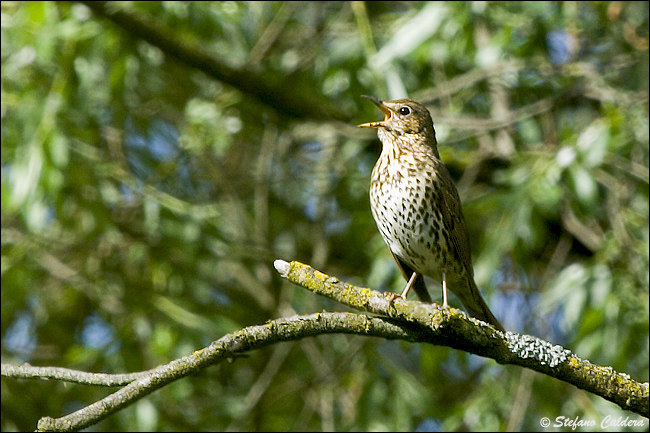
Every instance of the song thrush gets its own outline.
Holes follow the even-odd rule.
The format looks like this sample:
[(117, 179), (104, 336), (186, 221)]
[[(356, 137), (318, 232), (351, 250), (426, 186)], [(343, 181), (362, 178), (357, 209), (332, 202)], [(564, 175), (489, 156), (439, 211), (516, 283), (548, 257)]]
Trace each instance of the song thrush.
[(488, 323), (503, 331), (503, 327), (493, 315), (483, 299), (474, 280), (468, 237), (458, 192), (448, 171), (440, 159), (432, 119), (429, 112), (423, 105), (408, 99), (385, 101), (363, 95), (379, 107), (386, 117), (383, 121), (365, 123), (357, 126), (364, 128), (375, 128), (382, 143), (382, 152), (372, 172), (370, 191), (371, 210), (378, 227), (402, 273), (408, 282), (401, 296), (405, 298), (412, 287), (422, 302), (431, 302), (431, 298), (426, 288), (423, 274), (442, 282), (443, 292), (443, 306), (447, 306), (447, 287), (459, 298), (471, 316)]

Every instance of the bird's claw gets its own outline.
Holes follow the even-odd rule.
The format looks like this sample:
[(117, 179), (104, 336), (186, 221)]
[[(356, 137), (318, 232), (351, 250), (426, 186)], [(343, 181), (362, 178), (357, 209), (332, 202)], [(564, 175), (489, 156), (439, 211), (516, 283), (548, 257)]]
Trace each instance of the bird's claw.
[(404, 297), (400, 294), (392, 292), (385, 292), (386, 296), (387, 295), (389, 303), (389, 305), (392, 305), (395, 300), (399, 298), (402, 299), (404, 299)]

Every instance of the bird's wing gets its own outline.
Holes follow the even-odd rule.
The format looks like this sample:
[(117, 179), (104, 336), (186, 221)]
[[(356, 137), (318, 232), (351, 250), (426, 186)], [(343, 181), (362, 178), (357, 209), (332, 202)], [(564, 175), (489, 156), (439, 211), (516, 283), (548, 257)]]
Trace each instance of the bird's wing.
[(469, 276), (473, 276), (473, 268), (471, 262), (469, 239), (463, 215), (461, 202), (456, 188), (450, 175), (443, 163), (437, 168), (438, 176), (448, 186), (442, 189), (442, 204), (443, 222), (450, 235), (454, 250), (456, 256), (460, 262), (466, 264), (467, 271)]

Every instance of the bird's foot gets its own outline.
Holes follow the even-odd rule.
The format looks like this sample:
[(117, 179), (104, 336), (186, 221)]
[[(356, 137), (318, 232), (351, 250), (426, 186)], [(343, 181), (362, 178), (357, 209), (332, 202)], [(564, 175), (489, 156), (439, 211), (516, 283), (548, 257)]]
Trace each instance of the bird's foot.
[(392, 292), (384, 292), (384, 294), (388, 297), (389, 305), (392, 305), (395, 300), (399, 298), (401, 299), (405, 299), (405, 297), (401, 294), (396, 293)]

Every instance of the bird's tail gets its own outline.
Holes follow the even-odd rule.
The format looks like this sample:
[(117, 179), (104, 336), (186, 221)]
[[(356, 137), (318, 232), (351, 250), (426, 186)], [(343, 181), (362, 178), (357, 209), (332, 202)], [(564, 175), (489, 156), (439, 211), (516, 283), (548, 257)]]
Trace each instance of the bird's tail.
[(468, 290), (457, 291), (461, 293), (454, 292), (465, 307), (470, 316), (490, 324), (500, 331), (505, 332), (505, 330), (498, 320), (494, 316), (491, 312), (488, 306), (481, 295), (479, 290), (473, 278), (468, 278), (469, 281)]

